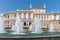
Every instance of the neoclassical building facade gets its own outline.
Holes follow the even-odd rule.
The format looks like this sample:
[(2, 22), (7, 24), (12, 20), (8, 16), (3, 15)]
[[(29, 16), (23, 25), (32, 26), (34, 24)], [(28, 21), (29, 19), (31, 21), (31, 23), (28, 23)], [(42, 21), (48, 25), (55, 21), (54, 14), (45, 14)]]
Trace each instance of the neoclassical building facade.
[(46, 29), (48, 30), (51, 23), (52, 22), (54, 26), (54, 30), (56, 31), (60, 31), (60, 17), (59, 19), (60, 15), (59, 17), (60, 13), (58, 12), (54, 12), (46, 13), (46, 5), (44, 4), (43, 8), (33, 7), (32, 6), (30, 3), (30, 8), (27, 10), (19, 10), (17, 9), (16, 11), (8, 12), (4, 14), (3, 14), (5, 25), (6, 28), (11, 28), (13, 24), (14, 26), (15, 23), (17, 14), (19, 14), (22, 22), (24, 26), (24, 29), (29, 29), (30, 25), (35, 22), (33, 21), (35, 17), (38, 17), (40, 20), (42, 24), (42, 28), (43, 30)]

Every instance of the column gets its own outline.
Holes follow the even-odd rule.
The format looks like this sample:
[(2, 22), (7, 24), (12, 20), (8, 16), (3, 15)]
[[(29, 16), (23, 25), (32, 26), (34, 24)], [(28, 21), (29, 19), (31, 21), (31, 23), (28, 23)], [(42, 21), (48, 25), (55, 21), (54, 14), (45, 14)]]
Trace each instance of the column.
[(47, 15), (45, 15), (45, 20), (47, 20)]
[(29, 18), (31, 18), (30, 12), (29, 15), (28, 14)]
[(43, 14), (43, 19), (44, 21), (45, 17)]
[(40, 18), (41, 21), (41, 15), (39, 16)]

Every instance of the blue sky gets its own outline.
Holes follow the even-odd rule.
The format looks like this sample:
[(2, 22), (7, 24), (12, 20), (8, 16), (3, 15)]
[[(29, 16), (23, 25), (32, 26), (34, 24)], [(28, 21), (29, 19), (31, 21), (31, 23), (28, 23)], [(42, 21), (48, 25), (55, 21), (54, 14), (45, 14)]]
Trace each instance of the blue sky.
[(30, 2), (34, 8), (34, 6), (40, 7), (43, 7), (44, 4), (46, 4), (46, 8), (47, 12), (55, 11), (59, 11), (60, 13), (60, 0), (0, 0), (0, 13), (3, 13), (11, 11), (15, 11), (17, 9), (25, 9), (23, 10), (28, 9), (29, 9), (29, 8)]

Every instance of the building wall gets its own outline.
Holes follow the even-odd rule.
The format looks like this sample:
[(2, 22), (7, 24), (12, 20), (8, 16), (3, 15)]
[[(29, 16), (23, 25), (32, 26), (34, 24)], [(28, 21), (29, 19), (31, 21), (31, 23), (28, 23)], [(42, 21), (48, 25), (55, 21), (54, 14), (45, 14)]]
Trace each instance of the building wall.
[(47, 28), (48, 29), (51, 23), (51, 21), (54, 25), (54, 30), (60, 30), (59, 27), (60, 29), (59, 25), (60, 27), (59, 18), (59, 13), (52, 13), (48, 14), (40, 13), (36, 13), (33, 11), (27, 10), (29, 11), (21, 11), (9, 12), (3, 15), (5, 22), (5, 27), (13, 27), (11, 26), (15, 24), (17, 14), (19, 14), (24, 26), (25, 29), (25, 27), (29, 28), (29, 27), (33, 22), (34, 18), (39, 17), (39, 19), (40, 19), (42, 24), (42, 28)]

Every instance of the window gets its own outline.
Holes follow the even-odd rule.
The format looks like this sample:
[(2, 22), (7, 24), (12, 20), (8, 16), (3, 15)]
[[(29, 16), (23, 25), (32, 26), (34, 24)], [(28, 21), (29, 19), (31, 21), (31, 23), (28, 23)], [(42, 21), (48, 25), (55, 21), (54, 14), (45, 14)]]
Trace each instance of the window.
[(19, 15), (21, 19), (21, 12)]
[(43, 19), (44, 21), (45, 17), (43, 14)]
[(26, 22), (24, 22), (24, 26), (26, 26)]
[(36, 15), (33, 16), (36, 18)]
[(54, 15), (54, 20), (56, 20), (56, 15)]
[(24, 18), (26, 18), (26, 13), (24, 13)]
[(14, 14), (14, 17), (16, 17), (16, 14)]
[(47, 20), (48, 16), (46, 14), (45, 16), (45, 20)]
[(29, 22), (29, 25), (31, 25), (31, 22)]
[(9, 19), (9, 15), (6, 15), (6, 19)]
[(9, 16), (8, 14), (8, 18), (9, 20)]
[(31, 15), (29, 12), (29, 19)]
[(26, 19), (28, 19), (29, 18), (29, 14), (27, 12), (26, 14)]

